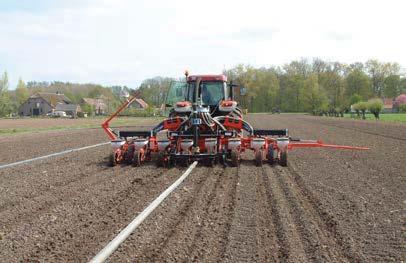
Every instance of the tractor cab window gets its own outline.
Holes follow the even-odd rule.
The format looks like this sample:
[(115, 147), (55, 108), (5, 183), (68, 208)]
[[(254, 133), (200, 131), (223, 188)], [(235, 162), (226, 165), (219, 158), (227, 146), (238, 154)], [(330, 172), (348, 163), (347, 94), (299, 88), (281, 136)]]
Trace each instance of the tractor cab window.
[[(220, 101), (224, 99), (225, 89), (226, 87), (224, 82), (214, 81), (204, 81), (200, 83), (200, 87), (199, 94), (201, 95), (202, 101), (204, 105), (217, 105)], [(192, 81), (189, 85), (188, 94), (187, 93), (188, 100), (193, 101), (195, 87), (196, 83)]]
[(166, 104), (172, 105), (172, 106), (176, 104), (177, 102), (186, 100), (185, 99), (186, 92), (186, 84), (185, 82), (177, 81), (173, 81), (170, 86), (167, 97), (166, 102)]

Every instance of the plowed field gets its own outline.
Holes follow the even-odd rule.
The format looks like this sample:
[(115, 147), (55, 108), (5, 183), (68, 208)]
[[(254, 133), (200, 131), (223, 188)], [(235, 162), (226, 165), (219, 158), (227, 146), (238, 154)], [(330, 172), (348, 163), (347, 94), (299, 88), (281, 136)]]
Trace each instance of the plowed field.
[[(405, 260), (406, 178), (406, 125), (357, 121), (296, 115), (250, 115), (246, 118), (256, 128), (288, 128), (292, 137), (308, 139), (321, 139), (327, 143), (368, 146), (370, 151), (359, 152), (322, 149), (300, 149), (289, 152), (289, 167), (271, 166), (255, 167), (252, 154), (246, 154), (240, 167), (197, 167), (181, 186), (164, 201), (119, 248), (109, 259), (113, 262), (157, 262), (161, 261), (240, 262), (382, 262)], [(139, 168), (124, 166), (112, 168), (105, 166), (111, 147), (107, 145), (23, 165), (0, 170), (0, 257), (2, 262), (40, 261), (59, 262), (69, 261), (84, 262), (90, 259), (101, 249), (156, 197), (181, 175), (186, 168), (179, 167), (170, 169), (156, 168), (154, 164), (147, 164)], [(74, 130), (0, 137), (0, 163), (4, 164), (64, 150), (108, 141), (102, 131), (95, 129)]]

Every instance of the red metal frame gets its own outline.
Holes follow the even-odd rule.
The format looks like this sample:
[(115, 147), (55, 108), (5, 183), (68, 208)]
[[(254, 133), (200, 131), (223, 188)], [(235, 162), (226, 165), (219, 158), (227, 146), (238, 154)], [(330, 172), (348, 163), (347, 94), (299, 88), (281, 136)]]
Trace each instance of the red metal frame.
[(326, 148), (343, 149), (348, 150), (368, 150), (371, 148), (365, 147), (349, 146), (339, 145), (325, 144), (321, 141), (318, 141), (314, 142), (290, 142), (288, 145), (288, 149), (290, 150), (296, 148), (313, 148), (317, 147)]
[(117, 138), (118, 137), (114, 134), (109, 126), (109, 122), (114, 118), (121, 112), (137, 98), (134, 96), (133, 96), (120, 106), (119, 109), (114, 112), (108, 119), (103, 122), (101, 126), (105, 131), (111, 140), (116, 140)]

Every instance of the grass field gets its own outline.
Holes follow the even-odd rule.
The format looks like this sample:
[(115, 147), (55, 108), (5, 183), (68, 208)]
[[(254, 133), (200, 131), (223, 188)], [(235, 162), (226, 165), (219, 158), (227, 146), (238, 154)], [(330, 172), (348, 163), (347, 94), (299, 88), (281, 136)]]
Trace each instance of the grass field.
[[(388, 113), (386, 114), (380, 114), (380, 118), (379, 121), (384, 121), (401, 122), (406, 122), (406, 113), (397, 113), (399, 114), (393, 113)], [(366, 120), (375, 121), (375, 118), (373, 114), (366, 114)], [(351, 115), (352, 114), (345, 114), (344, 117), (348, 118), (352, 118)], [(357, 118), (355, 114), (353, 118)]]
[[(72, 130), (90, 128), (101, 128), (101, 124), (106, 117), (97, 117), (93, 118), (69, 119), (32, 118), (16, 119), (0, 119), (0, 136), (5, 135), (10, 135), (23, 133), (27, 133), (62, 130)], [(110, 125), (111, 127), (128, 126), (143, 126), (156, 124), (163, 118), (159, 117), (121, 117), (112, 121)]]

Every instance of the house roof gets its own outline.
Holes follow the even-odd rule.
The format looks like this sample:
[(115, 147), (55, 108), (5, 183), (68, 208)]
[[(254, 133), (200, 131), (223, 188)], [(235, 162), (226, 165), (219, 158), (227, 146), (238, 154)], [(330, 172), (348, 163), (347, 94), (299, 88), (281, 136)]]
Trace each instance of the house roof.
[(382, 99), (384, 106), (383, 105), (384, 109), (392, 109), (393, 107), (394, 100), (391, 98), (386, 98)]
[(386, 98), (382, 99), (382, 100), (385, 106), (386, 105), (392, 105), (393, 103), (393, 99), (389, 98)]
[(49, 104), (53, 107), (55, 107), (58, 103), (62, 103), (66, 104), (71, 103), (70, 99), (65, 96), (64, 94), (52, 93), (43, 92), (39, 92), (34, 94), (29, 98), (43, 98)]
[(82, 101), (83, 103), (88, 104), (93, 106), (97, 109), (106, 109), (107, 107), (107, 106), (103, 98), (95, 98), (97, 99), (91, 98), (83, 98)]
[(136, 98), (135, 101), (137, 103), (143, 108), (145, 109), (148, 108), (148, 104), (142, 99), (140, 99)]
[(55, 108), (56, 111), (72, 111), (76, 112), (77, 111), (81, 111), (81, 109), (79, 105), (75, 104), (70, 104), (58, 103)]

